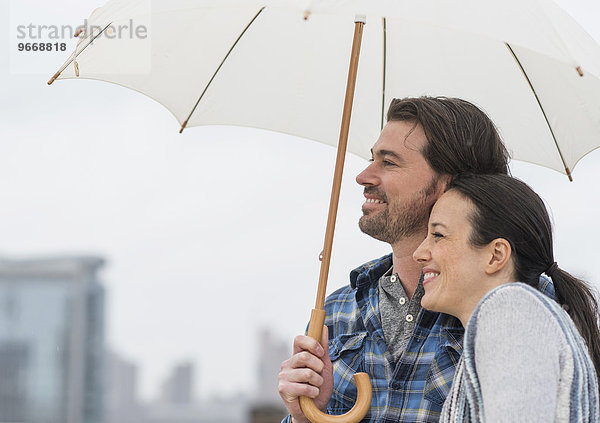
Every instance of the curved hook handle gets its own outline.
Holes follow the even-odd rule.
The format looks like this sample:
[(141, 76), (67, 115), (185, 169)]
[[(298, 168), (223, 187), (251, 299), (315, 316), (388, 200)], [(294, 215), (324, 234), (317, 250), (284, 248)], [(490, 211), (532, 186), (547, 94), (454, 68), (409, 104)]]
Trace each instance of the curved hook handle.
[[(353, 375), (357, 386), (357, 399), (355, 404), (350, 411), (342, 415), (337, 415), (333, 416), (322, 412), (314, 403), (313, 399), (302, 395), (299, 399), (300, 405), (304, 415), (313, 423), (357, 423), (364, 418), (371, 405), (372, 393), (372, 388), (368, 373), (357, 373)], [(325, 316), (325, 311), (321, 309), (313, 309), (311, 315), (308, 331), (308, 336), (320, 342)]]
[(303, 396), (299, 398), (301, 408), (305, 416), (313, 423), (358, 423), (363, 419), (370, 407), (372, 396), (372, 388), (369, 377), (367, 373), (357, 373), (353, 375), (357, 386), (357, 399), (355, 404), (350, 411), (342, 415), (336, 415), (334, 416), (324, 413), (318, 409), (311, 398)]

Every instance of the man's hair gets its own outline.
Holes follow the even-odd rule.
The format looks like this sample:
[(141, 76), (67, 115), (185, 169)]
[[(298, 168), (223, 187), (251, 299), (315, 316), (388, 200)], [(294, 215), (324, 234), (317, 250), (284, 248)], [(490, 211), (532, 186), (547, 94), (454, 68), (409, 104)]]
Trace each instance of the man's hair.
[(509, 155), (500, 137), (494, 124), (486, 114), (476, 106), (469, 102), (458, 98), (438, 97), (420, 97), (414, 98), (393, 99), (390, 105), (387, 116), (388, 121), (406, 121), (421, 125), (428, 141), (421, 152), (432, 169), (439, 174), (447, 174), (453, 176), (466, 172), (478, 174), (507, 174)]

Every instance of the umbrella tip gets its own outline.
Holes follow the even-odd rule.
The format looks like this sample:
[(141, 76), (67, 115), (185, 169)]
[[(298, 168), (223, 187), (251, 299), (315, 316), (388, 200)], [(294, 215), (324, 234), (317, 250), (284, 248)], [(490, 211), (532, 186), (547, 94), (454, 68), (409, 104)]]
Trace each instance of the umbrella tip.
[(565, 170), (569, 179), (570, 182), (573, 182), (573, 178), (570, 170), (568, 167), (565, 167)]
[(179, 131), (180, 135), (181, 134), (187, 125), (188, 121), (189, 120), (185, 120), (182, 125)]
[(309, 20), (308, 19), (310, 15), (310, 11), (308, 10), (307, 9), (304, 13), (303, 19), (305, 20)]
[(583, 77), (584, 75), (584, 74), (580, 66), (577, 66), (576, 69), (580, 77)]
[(56, 72), (48, 82), (47, 84), (50, 85), (59, 77), (60, 73), (61, 72), (57, 72), (57, 74)]

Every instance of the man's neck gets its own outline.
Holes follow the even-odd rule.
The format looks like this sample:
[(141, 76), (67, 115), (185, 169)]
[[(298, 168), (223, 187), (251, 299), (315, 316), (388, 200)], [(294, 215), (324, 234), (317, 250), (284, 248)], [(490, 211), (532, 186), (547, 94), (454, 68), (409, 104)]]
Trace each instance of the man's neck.
[(393, 255), (392, 254), (393, 264), (392, 273), (397, 273), (405, 292), (410, 299), (416, 290), (421, 273), (422, 266), (413, 259), (413, 253), (425, 238), (425, 234), (419, 234), (408, 238), (403, 239), (392, 245)]

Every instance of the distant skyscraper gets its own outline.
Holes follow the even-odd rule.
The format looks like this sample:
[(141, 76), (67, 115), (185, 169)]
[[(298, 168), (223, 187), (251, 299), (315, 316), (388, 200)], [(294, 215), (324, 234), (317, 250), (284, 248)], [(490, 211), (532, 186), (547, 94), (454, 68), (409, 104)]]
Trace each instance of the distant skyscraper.
[(281, 363), (289, 357), (291, 352), (289, 344), (276, 336), (268, 328), (264, 328), (259, 332), (258, 355), (258, 389), (250, 404), (248, 417), (249, 423), (279, 423), (287, 413), (279, 396), (277, 388), (278, 380), (278, 374), (280, 370)]
[(190, 362), (184, 362), (175, 366), (171, 374), (163, 384), (162, 389), (162, 401), (169, 404), (186, 405), (191, 404), (193, 400), (194, 364)]
[(258, 369), (258, 388), (256, 402), (263, 404), (274, 404), (281, 405), (281, 401), (277, 389), (277, 380), (281, 364), (284, 360), (288, 359), (291, 354), (291, 348), (288, 343), (278, 338), (267, 328), (263, 328), (259, 334)]
[(104, 264), (104, 260), (97, 257), (63, 257), (29, 260), (0, 260), (0, 422), (54, 423), (102, 423), (103, 397), (104, 317), (104, 290), (97, 279), (97, 272)]
[(139, 421), (140, 407), (138, 396), (138, 366), (133, 362), (125, 359), (113, 352), (107, 353), (106, 368), (106, 393), (105, 400), (106, 410), (105, 423), (133, 423)]

